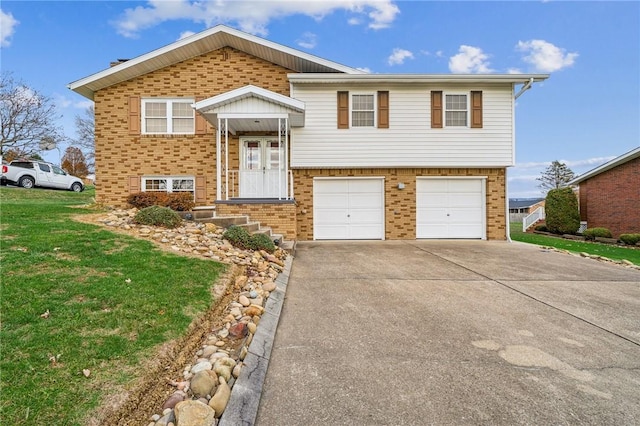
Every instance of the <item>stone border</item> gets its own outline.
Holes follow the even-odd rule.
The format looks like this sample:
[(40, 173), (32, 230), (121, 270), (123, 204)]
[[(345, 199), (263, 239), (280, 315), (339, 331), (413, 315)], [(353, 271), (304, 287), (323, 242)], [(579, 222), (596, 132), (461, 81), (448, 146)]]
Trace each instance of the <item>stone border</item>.
[(263, 387), (277, 328), (285, 298), (288, 283), (293, 260), (293, 256), (289, 255), (285, 261), (285, 267), (275, 280), (276, 289), (270, 293), (265, 305), (265, 309), (256, 332), (251, 342), (240, 373), (232, 388), (230, 399), (218, 424), (220, 426), (254, 425), (256, 419)]

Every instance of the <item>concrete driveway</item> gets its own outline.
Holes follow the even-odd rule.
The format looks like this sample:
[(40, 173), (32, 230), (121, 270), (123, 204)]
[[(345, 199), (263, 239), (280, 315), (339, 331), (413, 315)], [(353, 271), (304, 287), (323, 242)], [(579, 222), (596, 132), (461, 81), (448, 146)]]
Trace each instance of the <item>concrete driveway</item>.
[(520, 243), (474, 241), (392, 241), (388, 242), (311, 242), (299, 243), (260, 401), (257, 425), (537, 424), (578, 424), (623, 425), (640, 424), (640, 271), (550, 251)]

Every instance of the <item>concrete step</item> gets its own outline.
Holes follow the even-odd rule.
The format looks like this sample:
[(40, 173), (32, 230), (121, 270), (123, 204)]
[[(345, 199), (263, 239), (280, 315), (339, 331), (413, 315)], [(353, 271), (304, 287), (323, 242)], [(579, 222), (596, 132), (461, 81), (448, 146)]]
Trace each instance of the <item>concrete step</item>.
[(242, 224), (238, 224), (236, 225), (243, 228), (246, 230), (250, 233), (256, 233), (256, 232), (261, 230), (260, 222), (249, 222), (247, 223)]
[(227, 228), (233, 225), (245, 225), (249, 223), (249, 219), (247, 215), (243, 216), (223, 216), (211, 217), (207, 218), (197, 219), (198, 222), (205, 223), (212, 223), (223, 228)]

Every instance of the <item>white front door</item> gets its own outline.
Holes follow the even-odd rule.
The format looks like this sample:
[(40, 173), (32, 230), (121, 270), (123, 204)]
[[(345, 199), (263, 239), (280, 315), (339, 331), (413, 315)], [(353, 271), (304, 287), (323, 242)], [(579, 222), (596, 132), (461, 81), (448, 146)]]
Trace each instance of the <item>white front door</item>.
[(240, 198), (286, 198), (286, 175), (284, 166), (285, 156), (284, 143), (279, 144), (277, 137), (269, 138), (241, 138), (242, 151), (239, 178), (239, 186)]

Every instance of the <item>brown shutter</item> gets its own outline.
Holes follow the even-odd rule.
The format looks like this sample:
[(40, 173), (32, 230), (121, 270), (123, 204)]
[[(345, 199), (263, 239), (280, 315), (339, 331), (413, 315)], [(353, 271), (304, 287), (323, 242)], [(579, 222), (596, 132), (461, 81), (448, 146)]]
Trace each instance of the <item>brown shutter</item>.
[(483, 110), (482, 91), (471, 91), (471, 128), (483, 128)]
[(337, 113), (338, 118), (337, 123), (337, 129), (349, 129), (349, 91), (338, 91), (337, 94), (337, 106), (338, 104)]
[(141, 124), (140, 111), (141, 104), (139, 96), (129, 96), (129, 135), (137, 135), (141, 133), (140, 124)]
[(378, 91), (378, 128), (389, 129), (389, 91)]
[(431, 128), (443, 128), (443, 95), (442, 91), (431, 91)]
[(197, 203), (201, 203), (206, 201), (206, 180), (205, 176), (196, 176), (195, 183), (195, 202)]
[(129, 193), (131, 194), (140, 192), (141, 188), (141, 178), (138, 176), (130, 176), (129, 179)]
[[(207, 122), (205, 119), (203, 115), (196, 111), (195, 112), (195, 134), (199, 135), (206, 134), (207, 128)], [(204, 99), (203, 97), (196, 97), (194, 101), (198, 102)]]

